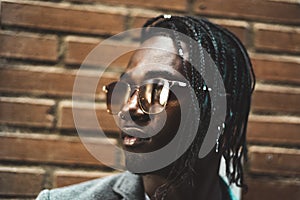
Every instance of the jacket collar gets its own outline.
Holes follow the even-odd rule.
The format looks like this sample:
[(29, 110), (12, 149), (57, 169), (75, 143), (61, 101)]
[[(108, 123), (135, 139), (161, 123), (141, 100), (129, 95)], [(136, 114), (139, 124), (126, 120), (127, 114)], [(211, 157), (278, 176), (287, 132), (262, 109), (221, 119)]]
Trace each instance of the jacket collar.
[(126, 171), (126, 172), (121, 175), (121, 176), (116, 182), (113, 187), (114, 192), (115, 192), (122, 196), (124, 200), (137, 200), (144, 199), (145, 197), (144, 188), (143, 184), (142, 179), (140, 176), (133, 174), (130, 172)]
[[(145, 195), (143, 183), (142, 178), (138, 175), (132, 174), (131, 172), (127, 171), (126, 170), (116, 182), (113, 187), (114, 192), (115, 192), (122, 196), (124, 200), (138, 200), (145, 199)], [(223, 199), (234, 200), (236, 199), (233, 194), (231, 190), (222, 178), (220, 176), (221, 186), (224, 194)]]

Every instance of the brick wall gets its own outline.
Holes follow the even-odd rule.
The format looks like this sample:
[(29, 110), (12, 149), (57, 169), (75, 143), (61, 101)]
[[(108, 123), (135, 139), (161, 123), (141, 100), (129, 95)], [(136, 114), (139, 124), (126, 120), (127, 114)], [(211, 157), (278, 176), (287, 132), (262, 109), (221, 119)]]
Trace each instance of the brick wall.
[[(247, 138), (249, 142), (249, 161), (246, 166), (246, 177), (249, 187), (249, 192), (241, 198), (245, 200), (268, 199), (276, 200), (283, 199), (297, 200), (300, 195), (300, 83), (300, 3), (296, 0), (154, 0), (149, 1), (135, 0), (61, 0), (57, 1), (37, 0), (1, 0), (0, 60), (0, 129), (0, 198), (33, 199), (41, 189), (58, 187), (108, 175), (114, 172), (91, 156), (78, 139), (72, 115), (72, 91), (77, 69), (91, 49), (108, 36), (131, 28), (140, 27), (146, 19), (161, 13), (180, 14), (187, 14), (207, 17), (214, 22), (227, 28), (237, 35), (249, 50), (258, 82), (254, 95)], [(112, 141), (116, 136), (116, 129), (108, 118), (103, 105), (103, 94), (97, 102), (97, 116), (106, 122), (104, 128), (111, 133)], [(116, 156), (104, 142), (100, 147), (113, 162)], [(89, 124), (89, 116), (85, 115), (82, 130), (93, 131), (93, 126)], [(121, 67), (129, 56), (125, 57), (118, 62), (114, 63), (116, 67)], [(117, 76), (113, 75), (104, 78), (100, 84), (106, 83)], [(86, 106), (78, 107), (84, 112), (92, 107)], [(110, 46), (111, 52), (116, 47)]]

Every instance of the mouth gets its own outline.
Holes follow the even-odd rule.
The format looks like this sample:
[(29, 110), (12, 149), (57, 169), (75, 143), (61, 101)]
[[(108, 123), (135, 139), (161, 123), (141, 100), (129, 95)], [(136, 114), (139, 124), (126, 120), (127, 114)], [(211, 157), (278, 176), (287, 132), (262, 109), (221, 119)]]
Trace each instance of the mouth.
[[(122, 142), (125, 147), (134, 147), (146, 144), (151, 142), (152, 138), (153, 137), (146, 137), (146, 135), (143, 131), (139, 129), (134, 127), (129, 127), (131, 128), (123, 128), (122, 131), (121, 136)], [(143, 137), (138, 137), (138, 135), (142, 136)]]

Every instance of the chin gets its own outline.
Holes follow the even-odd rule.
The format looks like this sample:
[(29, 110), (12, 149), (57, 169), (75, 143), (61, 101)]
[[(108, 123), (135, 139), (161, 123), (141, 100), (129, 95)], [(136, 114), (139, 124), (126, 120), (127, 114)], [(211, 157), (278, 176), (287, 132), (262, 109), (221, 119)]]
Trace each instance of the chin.
[(158, 175), (163, 177), (167, 177), (174, 166), (175, 163), (175, 166), (177, 162), (176, 161), (167, 166), (154, 170), (149, 170), (149, 166), (151, 166), (151, 163), (156, 162), (157, 162), (157, 158), (147, 157), (143, 156), (143, 153), (139, 154), (133, 154), (135, 155), (130, 154), (125, 155), (125, 165), (127, 170), (134, 174), (145, 176), (143, 175)]
[(146, 159), (144, 158), (142, 153), (140, 154), (138, 153), (133, 155), (131, 154), (127, 154), (126, 152), (126, 157), (125, 161), (126, 169), (131, 172), (135, 174), (143, 174), (148, 172), (143, 172), (147, 170), (146, 169), (144, 165), (142, 164), (146, 162)]

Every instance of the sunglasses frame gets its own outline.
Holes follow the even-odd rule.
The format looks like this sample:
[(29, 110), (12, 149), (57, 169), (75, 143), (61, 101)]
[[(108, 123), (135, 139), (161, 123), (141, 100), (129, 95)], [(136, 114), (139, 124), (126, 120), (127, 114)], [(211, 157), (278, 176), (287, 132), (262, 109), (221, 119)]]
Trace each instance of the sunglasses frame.
[[(169, 86), (169, 91), (168, 96), (169, 98), (169, 95), (171, 87), (176, 86), (183, 87), (187, 87), (188, 85), (188, 83), (181, 81), (170, 80), (162, 78), (152, 78), (154, 79), (149, 79), (145, 81), (140, 85), (132, 85), (124, 81), (115, 81), (107, 85), (103, 86), (102, 90), (103, 90), (104, 93), (106, 93), (106, 97), (107, 99), (107, 95), (109, 92), (108, 86), (114, 83), (122, 82), (126, 84), (130, 90), (129, 91), (130, 96), (129, 97), (127, 101), (130, 99), (131, 95), (135, 93), (136, 91), (139, 92), (141, 86), (142, 86), (148, 83), (154, 83), (156, 82), (152, 80), (154, 80), (168, 82)], [(138, 95), (138, 105), (144, 114), (149, 114), (147, 115), (154, 114), (158, 114), (162, 112), (165, 108), (168, 102), (168, 100), (165, 102), (161, 111), (156, 113), (152, 113), (145, 110), (141, 104), (141, 98), (139, 94)], [(113, 114), (119, 114), (117, 113), (113, 113), (109, 108), (107, 100), (106, 100), (107, 112)], [(121, 110), (117, 112), (119, 112), (122, 110), (120, 109)]]

